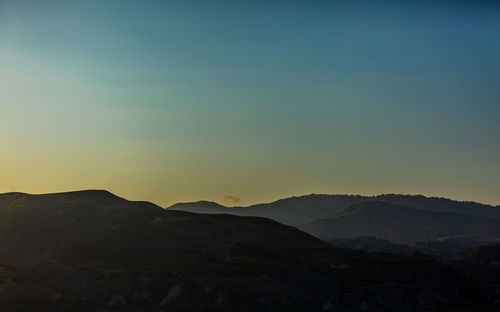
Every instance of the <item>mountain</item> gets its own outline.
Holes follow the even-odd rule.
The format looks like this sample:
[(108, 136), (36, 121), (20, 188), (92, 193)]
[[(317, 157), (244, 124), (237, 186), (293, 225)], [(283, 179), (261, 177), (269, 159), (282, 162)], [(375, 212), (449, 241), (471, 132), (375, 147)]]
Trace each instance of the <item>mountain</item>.
[(167, 209), (181, 210), (198, 213), (218, 213), (239, 215), (246, 216), (259, 216), (269, 218), (279, 222), (295, 226), (301, 225), (323, 217), (324, 215), (333, 213), (363, 202), (372, 201), (380, 201), (402, 206), (406, 206), (412, 208), (446, 212), (455, 212), (475, 216), (495, 219), (500, 221), (500, 207), (481, 204), (473, 202), (464, 202), (441, 198), (407, 195), (389, 194), (374, 196), (346, 195), (330, 195), (312, 194), (307, 196), (293, 197), (279, 200), (271, 203), (259, 204), (246, 207), (227, 207), (211, 202), (205, 201), (186, 203), (179, 203), (173, 205)]
[(336, 239), (330, 242), (335, 246), (373, 252), (385, 252), (409, 254), (414, 253), (427, 254), (431, 254), (436, 257), (437, 261), (450, 266), (467, 277), (483, 289), (483, 293), (487, 294), (491, 298), (496, 298), (500, 292), (500, 247), (498, 240), (488, 241), (482, 241), (463, 238), (450, 238), (424, 242), (420, 242), (403, 245), (404, 244), (395, 244), (389, 241), (370, 237), (358, 237), (351, 239)]
[(500, 206), (495, 206), (482, 204), (470, 201), (457, 201), (445, 198), (429, 197), (418, 195), (414, 196), (410, 195), (388, 194), (375, 196), (374, 201), (381, 201), (397, 205), (411, 207), (411, 208), (422, 209), (445, 212), (454, 212), (469, 215), (500, 220)]
[(488, 246), (480, 246), (463, 252), (457, 255), (453, 258), (455, 261), (459, 261), (467, 263), (487, 264), (500, 267), (500, 245), (498, 244)]
[(482, 286), (485, 290), (490, 292), (490, 297), (500, 294), (500, 245), (481, 246), (465, 251), (454, 256), (445, 263), (451, 266), (477, 284)]
[(402, 255), (356, 251), (335, 247), (293, 227), (260, 217), (242, 217), (230, 215), (198, 214), (162, 209), (148, 202), (131, 202), (104, 191), (85, 191), (58, 194), (36, 195), (13, 193), (0, 195), (0, 264), (0, 308), (7, 311), (211, 311), (412, 311), (468, 308), (485, 301), (485, 297), (469, 280), (449, 267), (426, 255)]
[(380, 239), (368, 236), (369, 237), (342, 238), (331, 240), (330, 243), (338, 247), (347, 248), (358, 250), (373, 252), (404, 253), (410, 254), (413, 253), (418, 253), (431, 255), (439, 259), (447, 259), (458, 254), (470, 249), (482, 246), (489, 246), (498, 244), (498, 240), (477, 240), (465, 237), (446, 237), (435, 240), (407, 243), (409, 244), (396, 244), (384, 239)]
[(365, 202), (325, 216), (299, 227), (309, 233), (326, 240), (330, 240), (338, 238), (352, 238), (362, 236), (371, 236), (397, 243), (405, 243), (432, 240), (452, 236), (463, 236), (480, 239), (494, 239), (500, 237), (500, 221), (451, 212), (442, 212), (412, 208), (390, 204), (386, 202)]
[(33, 195), (21, 193), (14, 193), (0, 194), (0, 259), (19, 265), (24, 265), (38, 256), (42, 255), (49, 249), (63, 242), (85, 237), (90, 233), (94, 233), (136, 220), (145, 220), (163, 213), (164, 209), (147, 202), (131, 202), (116, 196), (106, 191), (94, 190), (54, 194)]
[(319, 195), (314, 194), (310, 195), (283, 199), (271, 203), (259, 204), (246, 207), (226, 207), (216, 203), (205, 201), (186, 203), (177, 203), (166, 209), (179, 210), (200, 213), (230, 214), (244, 216), (257, 216), (269, 218), (277, 221), (283, 223), (296, 226), (318, 218), (330, 212), (342, 209), (351, 205), (366, 200), (361, 196), (339, 195)]

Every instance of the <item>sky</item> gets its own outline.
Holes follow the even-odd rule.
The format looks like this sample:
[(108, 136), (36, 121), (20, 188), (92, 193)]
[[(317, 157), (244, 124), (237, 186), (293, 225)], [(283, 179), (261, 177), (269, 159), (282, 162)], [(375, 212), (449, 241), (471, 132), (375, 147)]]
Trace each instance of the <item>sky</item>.
[(152, 201), (164, 207), (180, 201), (210, 200), (229, 205), (245, 205), (308, 193), (353, 194), (405, 193), (500, 204), (500, 3), (493, 1), (402, 1), (395, 2), (327, 1), (92, 1), (0, 1), (0, 192), (44, 193), (85, 189), (106, 189), (127, 199)]

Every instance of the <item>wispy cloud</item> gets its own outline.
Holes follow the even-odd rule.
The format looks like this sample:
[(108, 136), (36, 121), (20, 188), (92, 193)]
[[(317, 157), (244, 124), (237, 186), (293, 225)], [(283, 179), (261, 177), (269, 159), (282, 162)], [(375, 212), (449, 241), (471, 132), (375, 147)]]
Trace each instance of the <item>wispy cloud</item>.
[(239, 197), (229, 195), (225, 195), (218, 201), (221, 203), (225, 205), (232, 205), (239, 204), (241, 200)]

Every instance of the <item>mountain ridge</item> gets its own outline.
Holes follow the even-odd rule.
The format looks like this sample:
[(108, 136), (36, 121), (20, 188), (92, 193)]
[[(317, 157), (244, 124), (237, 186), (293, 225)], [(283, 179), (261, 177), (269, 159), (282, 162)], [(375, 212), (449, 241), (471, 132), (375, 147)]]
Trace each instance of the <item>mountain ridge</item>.
[(266, 218), (211, 214), (199, 214), (161, 208), (155, 205), (111, 197), (106, 193), (86, 192), (43, 196), (22, 195), (20, 200), (0, 200), (0, 278), (0, 308), (9, 311), (91, 311), (192, 311), (317, 311), (334, 309), (341, 312), (357, 311), (363, 301), (370, 311), (387, 310), (385, 302), (391, 302), (391, 311), (453, 308), (482, 303), (484, 298), (475, 285), (449, 267), (425, 255), (404, 255), (362, 252), (338, 248), (298, 229)]
[(395, 204), (421, 209), (428, 209), (438, 211), (452, 211), (470, 215), (491, 218), (500, 220), (500, 206), (495, 206), (469, 201), (460, 201), (439, 197), (428, 197), (420, 195), (385, 194), (373, 196), (351, 195), (340, 195), (314, 194), (297, 196), (280, 199), (272, 202), (245, 206), (228, 207), (214, 202), (205, 201), (178, 203), (171, 205), (165, 209), (181, 210), (193, 212), (212, 213), (228, 213), (238, 215), (256, 215), (276, 220), (282, 223), (298, 226), (320, 218), (333, 212), (342, 210), (353, 205), (368, 201), (383, 201)]
[(371, 197), (375, 202), (377, 198), (391, 197), (414, 198), (418, 198), (436, 200), (446, 201), (465, 204), (474, 204), (496, 208), (500, 208), (500, 205), (488, 204), (477, 201), (465, 200), (458, 200), (446, 197), (428, 196), (421, 194), (408, 194), (386, 193), (375, 195), (344, 194), (313, 193), (286, 197), (271, 201), (242, 206), (237, 205), (235, 206), (226, 206), (215, 201), (207, 200), (186, 201), (177, 202), (164, 208), (167, 209), (171, 209), (178, 205), (185, 205), (203, 203), (213, 204), (225, 208), (248, 208), (262, 205), (266, 205), (284, 202), (291, 200), (315, 197), (349, 197), (370, 199)]

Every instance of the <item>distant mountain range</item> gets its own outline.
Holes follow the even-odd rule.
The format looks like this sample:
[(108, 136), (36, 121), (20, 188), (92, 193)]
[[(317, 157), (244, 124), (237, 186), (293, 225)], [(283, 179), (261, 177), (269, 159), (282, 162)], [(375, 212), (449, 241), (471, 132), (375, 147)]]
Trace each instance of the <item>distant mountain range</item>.
[(266, 218), (192, 213), (161, 208), (151, 203), (128, 201), (105, 191), (83, 191), (67, 193), (38, 195), (18, 193), (0, 194), (0, 310), (11, 311), (279, 311), (428, 311), (460, 309), (489, 303), (492, 299), (467, 278), (429, 256), (419, 254), (409, 255), (365, 252), (339, 248), (299, 230)]
[(451, 236), (464, 236), (476, 239), (492, 239), (500, 237), (500, 207), (481, 204), (473, 202), (464, 202), (441, 198), (418, 196), (390, 194), (375, 196), (343, 195), (311, 195), (288, 198), (269, 203), (243, 207), (225, 207), (216, 203), (205, 201), (175, 204), (167, 209), (180, 210), (201, 213), (221, 213), (247, 216), (251, 215), (269, 218), (285, 224), (296, 226), (318, 237), (328, 240), (340, 238), (353, 238), (359, 236), (372, 236), (383, 239), (387, 239), (396, 243), (431, 240)]

